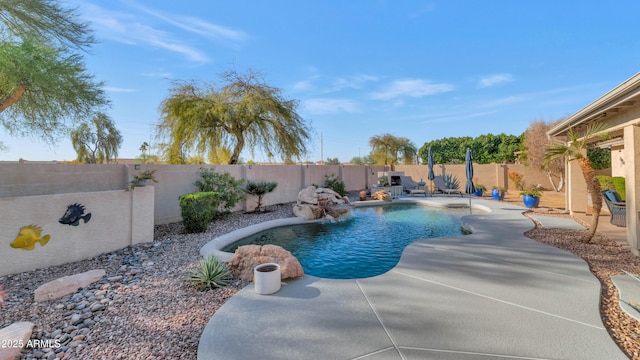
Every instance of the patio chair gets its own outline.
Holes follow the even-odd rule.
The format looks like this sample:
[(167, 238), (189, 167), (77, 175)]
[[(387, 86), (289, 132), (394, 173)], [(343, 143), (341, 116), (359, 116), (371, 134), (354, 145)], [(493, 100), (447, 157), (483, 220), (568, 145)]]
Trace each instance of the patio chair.
[(617, 191), (613, 190), (608, 190), (603, 192), (603, 198), (611, 214), (611, 224), (621, 227), (626, 227), (626, 204), (621, 198)]
[(436, 192), (437, 192), (449, 195), (457, 194), (461, 196), (462, 197), (463, 195), (461, 191), (457, 189), (451, 189), (447, 188), (443, 177), (441, 176), (436, 176), (433, 180)]
[(405, 193), (410, 195), (413, 196), (421, 194), (426, 197), (426, 191), (423, 186), (418, 185), (410, 176), (400, 176), (400, 181), (402, 186)]

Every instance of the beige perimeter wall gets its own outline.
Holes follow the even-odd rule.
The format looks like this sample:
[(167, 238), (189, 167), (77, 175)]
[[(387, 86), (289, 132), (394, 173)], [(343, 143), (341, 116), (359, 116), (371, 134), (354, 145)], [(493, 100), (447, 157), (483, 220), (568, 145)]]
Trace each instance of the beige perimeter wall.
[[(13, 197), (0, 198), (0, 276), (78, 261), (116, 250), (130, 245), (153, 240), (153, 229), (154, 187), (137, 188), (134, 192), (127, 192), (122, 190)], [(50, 239), (44, 247), (38, 242), (33, 250), (16, 249), (10, 246), (18, 235), (22, 227), (33, 224), (39, 226), (42, 230), (41, 236), (50, 235)], [(85, 206), (85, 213), (91, 213), (91, 218), (86, 224), (82, 220), (78, 226), (60, 224), (58, 220), (63, 216), (69, 204), (79, 203)]]
[[(274, 192), (265, 196), (263, 205), (294, 202), (300, 189), (312, 185), (323, 185), (327, 176), (336, 175), (344, 181), (348, 191), (368, 189), (377, 182), (377, 172), (389, 170), (386, 166), (290, 165), (137, 165), (129, 164), (91, 165), (30, 164), (0, 163), (0, 198), (114, 190), (124, 190), (131, 176), (145, 170), (155, 170), (155, 176), (158, 182), (149, 184), (155, 189), (154, 196), (153, 218), (155, 224), (163, 224), (181, 221), (178, 196), (197, 190), (194, 184), (200, 177), (200, 167), (212, 169), (220, 173), (229, 172), (235, 179), (275, 181), (278, 185)], [(510, 191), (518, 191), (508, 179), (507, 174), (511, 170), (523, 174), (526, 184), (540, 184), (546, 189), (552, 188), (545, 174), (522, 165), (506, 164), (474, 164), (474, 180), (490, 189), (493, 185), (505, 187)], [(435, 165), (434, 169), (435, 175), (452, 174), (458, 177), (462, 189), (466, 180), (465, 165)], [(427, 179), (427, 165), (397, 165), (394, 170), (403, 172), (415, 180)], [(256, 205), (256, 198), (248, 196), (246, 200), (239, 203), (232, 211), (252, 211)]]

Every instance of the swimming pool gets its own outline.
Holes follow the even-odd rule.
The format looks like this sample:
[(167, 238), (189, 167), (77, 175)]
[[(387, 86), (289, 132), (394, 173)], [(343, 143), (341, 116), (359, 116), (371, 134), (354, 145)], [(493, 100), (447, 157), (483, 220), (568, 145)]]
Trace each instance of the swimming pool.
[(264, 245), (269, 244), (279, 245), (288, 250), (299, 260), (306, 274), (324, 278), (347, 279), (372, 277), (387, 272), (397, 264), (405, 247), (418, 239), (449, 236), (459, 236), (464, 234), (460, 221), (461, 217), (469, 213), (469, 209), (442, 209), (410, 204), (395, 204), (382, 206), (357, 208), (353, 210), (353, 216), (345, 220), (334, 222), (324, 222), (278, 227), (256, 233), (226, 247), (223, 251), (234, 252), (238, 246), (250, 244)]

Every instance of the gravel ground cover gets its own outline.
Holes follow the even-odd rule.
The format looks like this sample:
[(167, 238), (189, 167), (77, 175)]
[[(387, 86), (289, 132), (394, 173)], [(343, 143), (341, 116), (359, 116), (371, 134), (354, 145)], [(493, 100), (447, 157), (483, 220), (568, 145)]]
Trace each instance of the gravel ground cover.
[[(198, 291), (185, 280), (186, 274), (198, 264), (200, 248), (214, 237), (242, 227), (273, 219), (292, 216), (292, 204), (268, 206), (266, 212), (257, 214), (234, 213), (222, 220), (214, 221), (204, 234), (183, 234), (182, 224), (157, 225), (153, 243), (141, 244), (80, 262), (1, 277), (0, 281), (6, 293), (5, 306), (0, 307), (0, 327), (5, 327), (16, 321), (29, 321), (36, 324), (31, 339), (58, 341), (59, 347), (39, 347), (25, 349), (18, 359), (195, 359), (200, 336), (209, 319), (226, 300), (247, 284), (237, 280), (225, 288), (204, 292)], [(533, 239), (567, 250), (585, 259), (602, 284), (601, 303), (602, 318), (612, 337), (631, 359), (640, 359), (640, 328), (638, 322), (624, 313), (618, 305), (617, 291), (609, 278), (622, 273), (621, 269), (640, 274), (640, 260), (600, 233), (589, 245), (577, 242), (583, 232), (574, 230), (547, 229), (537, 226), (526, 234)], [(102, 280), (76, 293), (55, 301), (40, 303), (33, 302), (33, 292), (39, 285), (60, 277), (92, 269), (106, 269), (107, 276)], [(534, 211), (550, 216), (568, 216), (561, 211), (545, 208)]]

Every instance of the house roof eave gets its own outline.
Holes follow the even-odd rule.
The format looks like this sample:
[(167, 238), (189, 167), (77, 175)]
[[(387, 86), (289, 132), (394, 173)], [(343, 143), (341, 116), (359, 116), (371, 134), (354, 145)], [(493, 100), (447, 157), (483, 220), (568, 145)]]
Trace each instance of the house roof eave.
[(547, 131), (547, 134), (552, 137), (564, 134), (570, 128), (595, 121), (599, 118), (606, 116), (607, 111), (613, 111), (620, 108), (634, 105), (640, 101), (640, 72), (639, 72), (585, 107)]

